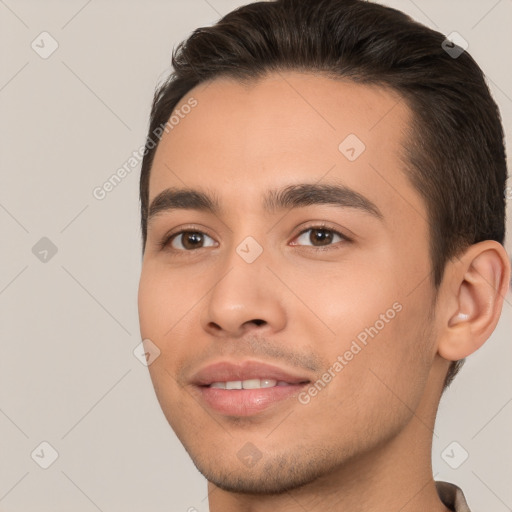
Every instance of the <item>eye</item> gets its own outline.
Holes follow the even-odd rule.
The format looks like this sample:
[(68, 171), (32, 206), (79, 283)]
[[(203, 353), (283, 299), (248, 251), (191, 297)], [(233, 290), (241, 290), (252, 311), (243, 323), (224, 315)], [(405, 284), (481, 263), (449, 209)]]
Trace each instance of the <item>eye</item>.
[(206, 239), (213, 241), (213, 239), (201, 231), (187, 230), (182, 230), (172, 235), (163, 242), (162, 246), (169, 246), (176, 250), (187, 251), (193, 250), (215, 245), (215, 243), (207, 245), (203, 245)]
[(331, 247), (336, 241), (336, 237), (338, 237), (339, 241), (350, 241), (350, 239), (341, 233), (333, 229), (330, 229), (325, 226), (313, 226), (299, 233), (301, 234), (295, 239), (303, 243), (294, 243), (291, 245), (307, 245), (307, 242), (311, 242), (312, 246), (320, 249), (325, 247), (327, 249)]
[[(295, 238), (298, 242), (292, 242), (291, 245), (303, 246), (307, 246), (309, 242), (313, 248), (320, 250), (337, 249), (336, 242), (349, 242), (352, 240), (340, 232), (323, 225), (314, 225), (303, 231)], [(160, 244), (162, 248), (167, 248), (172, 251), (183, 252), (189, 252), (207, 247), (212, 247), (216, 246), (216, 242), (208, 235), (200, 230), (192, 229), (183, 229), (164, 238)]]

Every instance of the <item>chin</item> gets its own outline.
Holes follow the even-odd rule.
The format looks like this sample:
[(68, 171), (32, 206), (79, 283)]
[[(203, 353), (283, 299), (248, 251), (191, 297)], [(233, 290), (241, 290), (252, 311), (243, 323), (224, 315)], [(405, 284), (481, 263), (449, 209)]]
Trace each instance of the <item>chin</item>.
[(281, 455), (265, 462), (262, 458), (254, 467), (249, 468), (237, 459), (228, 467), (224, 458), (217, 461), (223, 460), (224, 466), (213, 466), (211, 462), (207, 463), (192, 458), (196, 467), (205, 478), (217, 487), (231, 493), (254, 495), (280, 495), (292, 490), (311, 484), (323, 476), (331, 473), (333, 469), (332, 461), (320, 457), (318, 453), (311, 457), (302, 451), (300, 458), (295, 455), (291, 456)]

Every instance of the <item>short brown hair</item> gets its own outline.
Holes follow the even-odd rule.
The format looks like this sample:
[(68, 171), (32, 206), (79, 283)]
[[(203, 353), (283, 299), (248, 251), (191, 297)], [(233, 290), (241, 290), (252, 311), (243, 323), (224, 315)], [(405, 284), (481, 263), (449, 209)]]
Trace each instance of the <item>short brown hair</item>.
[[(466, 51), (455, 58), (444, 49), (445, 36), (420, 24), (398, 10), (362, 0), (278, 0), (251, 3), (232, 11), (212, 26), (197, 29), (173, 51), (172, 60), (174, 71), (157, 89), (154, 98), (140, 180), (141, 220), (144, 251), (146, 241), (150, 170), (157, 147), (150, 137), (156, 128), (165, 124), (182, 97), (200, 83), (220, 77), (231, 77), (243, 82), (256, 81), (270, 72), (291, 70), (318, 73), (334, 78), (344, 78), (360, 83), (385, 85), (397, 92), (414, 112), (410, 135), (405, 148), (409, 179), (425, 200), (428, 214), (433, 286), (437, 290), (442, 280), (446, 263), (463, 252), (468, 246), (484, 240), (495, 240), (503, 244), (505, 233), (506, 188), (507, 172), (503, 133), (498, 107), (492, 98), (481, 69)], [(449, 385), (464, 360), (452, 363), (444, 385)]]

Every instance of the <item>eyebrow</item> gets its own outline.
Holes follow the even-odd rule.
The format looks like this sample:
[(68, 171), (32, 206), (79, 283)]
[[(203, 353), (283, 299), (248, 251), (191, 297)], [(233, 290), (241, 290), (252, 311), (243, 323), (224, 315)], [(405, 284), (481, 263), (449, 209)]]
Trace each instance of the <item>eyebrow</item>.
[[(290, 209), (322, 204), (355, 209), (371, 215), (381, 220), (384, 218), (378, 207), (370, 200), (358, 192), (344, 185), (299, 183), (287, 186), (281, 189), (275, 189), (269, 190), (263, 199), (263, 207), (267, 212), (274, 213), (286, 209)], [(218, 215), (222, 214), (221, 202), (215, 193), (191, 188), (168, 188), (159, 193), (151, 203), (148, 212), (148, 221), (160, 213), (180, 209), (193, 209)]]

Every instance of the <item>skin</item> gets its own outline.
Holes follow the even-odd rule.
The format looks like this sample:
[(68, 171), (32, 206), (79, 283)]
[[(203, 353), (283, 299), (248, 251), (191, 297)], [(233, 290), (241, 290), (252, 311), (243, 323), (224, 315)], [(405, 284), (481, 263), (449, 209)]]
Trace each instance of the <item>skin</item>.
[[(197, 210), (164, 210), (150, 219), (139, 289), (139, 312), (142, 338), (152, 340), (162, 353), (148, 368), (163, 412), (199, 470), (207, 477), (211, 512), (252, 511), (446, 511), (435, 490), (431, 464), (431, 445), (436, 412), (449, 363), (473, 353), (490, 336), (498, 321), (510, 273), (508, 258), (501, 244), (489, 240), (469, 247), (461, 256), (448, 263), (438, 297), (431, 283), (426, 204), (408, 180), (402, 154), (412, 113), (393, 91), (296, 72), (272, 74), (248, 87), (230, 79), (218, 79), (191, 90), (176, 108), (193, 96), (199, 104), (160, 141), (151, 173), (149, 201), (169, 187), (185, 187), (216, 193), (224, 210), (217, 215)], [(227, 416), (208, 409), (190, 383), (191, 375), (206, 363), (252, 359), (290, 369), (316, 382), (349, 348), (360, 332), (371, 326), (397, 302), (402, 308), (307, 405), (294, 396), (250, 417)], [(382, 213), (382, 220), (356, 208), (319, 204), (273, 212), (265, 211), (261, 199), (268, 189), (300, 183), (344, 184), (370, 199)], [(205, 234), (203, 242), (190, 249), (179, 235), (163, 249), (159, 244), (165, 236), (185, 227)], [(356, 134), (367, 148), (354, 162), (349, 161), (337, 148), (348, 134)], [(352, 239), (347, 241), (328, 231), (333, 237), (329, 251), (307, 230), (322, 223)], [(250, 235), (264, 250), (250, 265), (235, 250)], [(236, 453), (250, 442), (262, 457), (249, 468)]]

